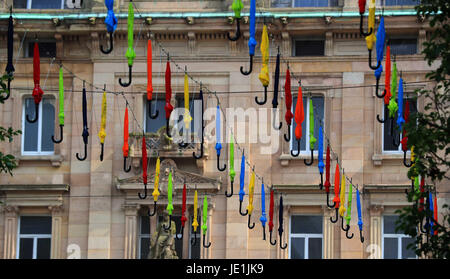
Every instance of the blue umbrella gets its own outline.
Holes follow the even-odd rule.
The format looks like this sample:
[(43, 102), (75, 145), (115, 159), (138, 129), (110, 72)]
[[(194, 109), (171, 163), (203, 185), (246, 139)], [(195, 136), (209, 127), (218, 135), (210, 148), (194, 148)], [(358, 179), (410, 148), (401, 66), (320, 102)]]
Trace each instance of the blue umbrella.
[[(433, 204), (432, 192), (430, 190), (429, 192), (429, 202), (430, 216), (433, 216), (434, 205)], [(431, 235), (434, 235), (433, 224), (434, 226), (433, 220), (434, 219), (430, 218), (430, 229)]]
[(384, 47), (386, 34), (385, 29), (384, 21), (384, 17), (381, 17), (380, 23), (378, 29), (376, 36), (376, 48), (377, 64), (381, 66), (375, 70), (374, 74), (376, 78), (376, 93), (377, 97), (382, 98), (384, 98), (385, 92), (381, 95), (378, 95), (378, 87), (380, 78), (383, 71), (382, 62), (384, 54)]
[(110, 37), (110, 48), (106, 50), (103, 49), (103, 46), (100, 46), (101, 53), (108, 54), (113, 50), (113, 34), (117, 27), (118, 22), (117, 18), (114, 13), (113, 9), (114, 5), (114, 0), (105, 0), (105, 5), (108, 11), (105, 20), (106, 27)]
[(319, 132), (318, 151), (318, 162), (319, 160), (318, 166), (321, 177), (320, 189), (322, 189), (323, 185), (323, 174), (325, 163), (324, 165), (323, 158), (323, 133), (322, 126), (320, 126), (319, 128)]
[(220, 139), (221, 137), (220, 131), (221, 133), (220, 121), (221, 123), (220, 114), (220, 109), (219, 105), (217, 105), (216, 122), (216, 143), (215, 147), (217, 156), (217, 169), (220, 171), (224, 171), (226, 168), (226, 163), (221, 169), (219, 165), (220, 154), (222, 147)]
[(361, 205), (359, 189), (357, 187), (356, 196), (357, 203), (358, 219), (358, 224), (360, 232), (360, 239), (363, 244), (364, 241), (364, 237), (362, 236), (363, 224), (361, 210)]
[(263, 240), (267, 239), (266, 238), (265, 235), (265, 227), (267, 219), (266, 217), (265, 204), (265, 190), (264, 183), (262, 183), (261, 188), (261, 210), (262, 216), (261, 214), (260, 220), (262, 224), (263, 230)]
[(405, 124), (405, 120), (403, 117), (403, 80), (404, 79), (400, 78), (398, 92), (398, 107), (397, 124), (399, 127), (400, 133), (402, 130), (402, 126), (404, 122)]
[(250, 64), (249, 71), (245, 72), (242, 66), (241, 66), (240, 70), (243, 75), (249, 75), (252, 71), (253, 57), (255, 52), (255, 48), (257, 44), (257, 42), (255, 38), (255, 20), (256, 6), (256, 2), (255, 0), (251, 0), (250, 3), (250, 37), (248, 43), (250, 60)]
[(243, 151), (242, 155), (241, 164), (240, 179), (240, 183), (239, 200), (240, 206), (239, 211), (242, 216), (246, 216), (248, 212), (248, 210), (244, 213), (242, 213), (241, 207), (242, 209), (242, 204), (245, 193), (244, 188), (245, 170), (245, 156)]

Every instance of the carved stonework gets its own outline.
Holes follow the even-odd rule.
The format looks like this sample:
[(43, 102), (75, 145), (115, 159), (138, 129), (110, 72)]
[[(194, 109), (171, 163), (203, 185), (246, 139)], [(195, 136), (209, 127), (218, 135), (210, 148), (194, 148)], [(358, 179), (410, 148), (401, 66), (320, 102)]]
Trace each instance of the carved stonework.
[(384, 206), (382, 205), (377, 204), (373, 205), (370, 205), (369, 211), (370, 209), (370, 215), (373, 216), (380, 216), (383, 212), (384, 210)]
[(171, 229), (166, 231), (162, 226), (168, 227), (168, 223), (169, 219), (167, 213), (164, 213), (163, 218), (164, 216), (164, 222), (159, 222), (156, 229), (151, 238), (150, 245), (150, 252), (148, 256), (149, 259), (178, 259), (175, 248), (175, 240), (174, 236), (176, 233), (176, 229), (175, 222), (171, 220)]
[(194, 32), (188, 32), (188, 43), (189, 53), (190, 55), (194, 55), (195, 54), (196, 44), (196, 36)]

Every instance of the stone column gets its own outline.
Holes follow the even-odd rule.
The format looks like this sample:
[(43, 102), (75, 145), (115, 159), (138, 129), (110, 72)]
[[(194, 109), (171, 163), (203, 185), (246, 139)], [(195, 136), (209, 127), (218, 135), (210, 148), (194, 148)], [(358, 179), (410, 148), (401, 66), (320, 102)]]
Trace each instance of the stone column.
[(50, 211), (52, 215), (52, 223), (51, 244), (51, 259), (58, 259), (62, 258), (61, 253), (61, 249), (62, 227), (62, 214), (63, 210), (62, 206), (49, 206), (48, 208)]
[(425, 29), (421, 29), (419, 30), (418, 39), (418, 53), (422, 53), (422, 52), (424, 49), (423, 43), (426, 42), (426, 33), (427, 33)]
[(324, 52), (325, 56), (332, 56), (333, 54), (333, 33), (331, 31), (327, 31), (325, 34), (325, 47)]
[(125, 215), (125, 240), (124, 238), (125, 243), (124, 248), (124, 259), (136, 259), (137, 251), (137, 235), (138, 225), (137, 227), (138, 211), (141, 205), (132, 204), (134, 205), (124, 205)]
[(369, 209), (370, 215), (370, 232), (369, 245), (365, 251), (369, 253), (368, 258), (371, 259), (381, 259), (382, 257), (381, 253), (382, 249), (381, 245), (382, 241), (382, 237), (381, 234), (382, 230), (381, 225), (382, 221), (381, 220), (384, 207), (379, 205), (371, 205)]
[(18, 228), (18, 216), (19, 210), (17, 206), (6, 206), (3, 208), (4, 212), (4, 217), (5, 221), (4, 228), (4, 250), (3, 259), (16, 259), (16, 251)]
[(335, 211), (333, 210), (329, 210), (327, 206), (325, 204), (323, 207), (322, 205), (323, 215), (323, 259), (333, 259), (334, 257), (334, 224), (330, 222), (329, 218), (334, 215)]

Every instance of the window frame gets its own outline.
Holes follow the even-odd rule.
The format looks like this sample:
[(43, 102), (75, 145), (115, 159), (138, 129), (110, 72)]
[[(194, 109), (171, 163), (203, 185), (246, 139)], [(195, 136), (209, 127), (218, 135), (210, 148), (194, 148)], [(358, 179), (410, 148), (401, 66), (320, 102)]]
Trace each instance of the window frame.
[[(306, 133), (306, 141), (305, 146), (306, 144), (306, 150), (300, 150), (300, 154), (298, 155), (310, 155), (311, 151), (310, 147), (309, 124), (310, 126), (309, 117), (309, 102), (310, 98), (317, 97), (322, 97), (323, 99), (323, 115), (322, 122), (324, 127), (325, 125), (326, 114), (325, 103), (325, 95), (323, 94), (318, 94), (316, 93), (312, 94), (308, 93), (303, 95), (304, 98), (306, 94), (307, 102), (305, 116), (306, 125), (305, 129)], [(295, 134), (294, 125), (290, 125), (291, 140), (289, 142), (289, 152), (293, 150), (294, 143), (295, 139)], [(291, 112), (295, 115), (295, 110), (293, 106), (297, 104), (294, 101), (295, 98), (298, 98), (298, 94), (294, 94), (296, 95), (293, 95), (293, 103), (291, 108)], [(318, 150), (314, 150), (313, 152), (313, 156), (318, 156)], [(318, 139), (318, 134), (316, 138), (317, 140), (317, 145), (319, 144)], [(295, 121), (294, 117), (291, 121)], [(325, 145), (325, 140), (323, 141), (324, 145)], [(324, 135), (324, 140), (325, 138), (325, 133)]]
[[(25, 43), (25, 45), (23, 49), (24, 53), (23, 54), (23, 58), (33, 58), (33, 56), (29, 56), (30, 48), (30, 44), (34, 44), (35, 40), (36, 39), (34, 39), (25, 40), (24, 45)], [(56, 40), (51, 38), (39, 38), (37, 42), (39, 43), (37, 44), (44, 43), (54, 43), (55, 45), (55, 57), (57, 53), (57, 51)], [(56, 58), (54, 57), (46, 56), (41, 53), (40, 52), (40, 56), (41, 60)]]
[(380, 5), (384, 7), (413, 7), (416, 5), (386, 5), (386, 1), (388, 0), (376, 0), (381, 2)]
[[(291, 247), (292, 243), (291, 239), (294, 238), (303, 238), (305, 239), (304, 252), (305, 258), (303, 259), (309, 259), (309, 239), (312, 238), (320, 238), (322, 242), (321, 243), (322, 247), (321, 258), (322, 260), (324, 256), (324, 243), (323, 230), (324, 232), (323, 220), (324, 216), (319, 214), (292, 214), (289, 218), (289, 225), (288, 232), (289, 230), (288, 255), (289, 259), (291, 259)], [(322, 217), (321, 224), (322, 222), (322, 233), (320, 234), (314, 233), (293, 233), (291, 232), (292, 224), (292, 217), (294, 216), (305, 216)]]
[[(28, 214), (23, 214), (25, 215), (20, 215), (18, 219), (17, 226), (16, 255), (16, 259), (20, 259), (20, 240), (23, 238), (29, 238), (33, 239), (33, 254), (32, 259), (37, 259), (37, 240), (40, 239), (50, 239), (50, 257), (51, 259), (52, 243), (52, 233), (48, 234), (26, 234), (22, 235), (20, 232), (21, 221), (22, 217), (48, 217), (52, 218), (52, 216), (50, 215), (44, 215), (40, 214), (36, 215)], [(52, 224), (52, 228), (53, 226), (53, 222), (51, 222)], [(53, 230), (53, 228), (50, 229)]]
[(142, 228), (143, 217), (149, 217), (146, 215), (139, 215), (139, 219), (138, 236), (138, 250), (137, 248), (138, 258), (141, 259), (142, 243), (142, 238), (149, 238), (151, 241), (151, 234), (152, 236), (151, 229), (151, 223), (149, 219), (149, 234), (141, 234)]
[[(35, 10), (42, 10), (40, 9), (33, 9), (32, 8), (31, 9), (32, 5), (33, 0), (27, 0), (27, 5), (26, 9)], [(65, 0), (60, 0), (61, 2), (61, 8), (58, 9), (64, 9), (65, 5)]]
[[(384, 234), (385, 228), (384, 216), (397, 216), (399, 215), (391, 214), (383, 214), (381, 220), (381, 258), (384, 259), (384, 239), (387, 238), (396, 238), (398, 242), (397, 247), (397, 258), (395, 259), (403, 259), (402, 254), (402, 239), (405, 238), (411, 238), (411, 237), (405, 234), (395, 233), (390, 233)], [(414, 260), (418, 258), (416, 254)], [(407, 258), (405, 259), (409, 259), (411, 258)]]
[[(389, 42), (392, 40), (412, 40), (412, 39), (416, 40), (416, 49), (415, 53), (411, 54), (397, 54), (392, 51), (392, 45), (388, 44), (391, 46), (391, 55), (394, 56), (399, 56), (416, 55), (420, 55), (420, 51), (419, 38), (417, 35), (407, 34), (405, 35), (395, 35), (387, 36), (386, 41)], [(395, 7), (393, 6), (388, 6), (391, 7)], [(387, 44), (385, 47), (386, 48)]]
[[(326, 49), (326, 38), (323, 36), (317, 36), (305, 37), (301, 36), (303, 37), (294, 37), (292, 40), (292, 53), (291, 53), (293, 57), (325, 57)], [(298, 42), (299, 41), (323, 41), (323, 54), (321, 55), (297, 55), (296, 46), (296, 42)]]
[(322, 9), (329, 8), (335, 8), (339, 7), (339, 1), (336, 1), (336, 5), (334, 6), (330, 6), (330, 2), (334, 0), (327, 0), (328, 4), (327, 6), (295, 6), (295, 1), (297, 0), (291, 0), (291, 5), (288, 7), (277, 7), (272, 5), (273, 3), (273, 1), (271, 1), (271, 8), (324, 8)]
[[(26, 95), (23, 99), (22, 106), (22, 125), (21, 148), (21, 155), (24, 156), (50, 156), (55, 154), (55, 144), (53, 147), (53, 151), (40, 151), (42, 147), (42, 118), (43, 102), (44, 98), (47, 99), (54, 99), (51, 97), (43, 97), (40, 103), (39, 104), (39, 117), (37, 121), (38, 125), (38, 129), (37, 136), (38, 139), (37, 146), (38, 151), (25, 151), (25, 126), (26, 116), (25, 105), (26, 99), (29, 99), (34, 100)], [(55, 116), (53, 120), (54, 122), (55, 120)], [(55, 110), (56, 112), (56, 108), (55, 106)]]
[[(193, 247), (191, 243), (191, 241), (194, 237), (194, 233), (192, 233), (193, 228), (192, 228), (191, 224), (193, 223), (193, 214), (189, 216), (189, 221), (191, 222), (187, 225), (189, 225), (189, 235), (188, 240), (189, 238), (188, 249), (188, 255), (189, 259), (192, 259), (192, 253)], [(201, 226), (202, 218), (198, 218), (200, 219), (199, 226), (197, 229), (197, 242), (199, 246), (199, 259), (202, 259), (201, 254), (201, 243), (202, 235)]]

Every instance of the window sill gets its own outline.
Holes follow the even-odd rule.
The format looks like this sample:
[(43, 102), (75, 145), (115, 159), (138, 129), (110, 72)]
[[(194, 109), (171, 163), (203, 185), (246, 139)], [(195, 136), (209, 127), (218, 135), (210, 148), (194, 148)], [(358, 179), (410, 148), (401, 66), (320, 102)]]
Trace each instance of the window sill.
[[(382, 161), (385, 160), (395, 160), (402, 161), (403, 159), (403, 152), (398, 152), (400, 153), (382, 154), (374, 154), (372, 157), (372, 161), (373, 161), (375, 166), (379, 166), (382, 165)], [(410, 153), (409, 151), (406, 155), (406, 159), (410, 159)]]
[[(288, 166), (290, 161), (293, 160), (299, 160), (310, 159), (311, 156), (309, 151), (309, 153), (304, 152), (306, 153), (301, 153), (299, 156), (295, 157), (291, 156), (291, 154), (288, 154), (284, 153), (280, 155), (279, 160), (281, 161), (281, 165), (284, 166)], [(316, 152), (313, 156), (314, 160), (316, 160), (318, 159), (318, 155)]]
[(50, 161), (53, 167), (60, 167), (61, 163), (63, 160), (64, 159), (62, 155), (58, 155), (54, 154), (56, 155), (25, 155), (15, 156), (19, 164), (21, 160), (22, 161), (31, 162), (42, 161)]

